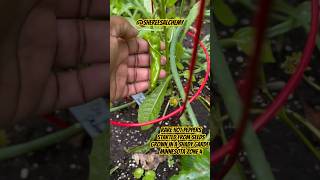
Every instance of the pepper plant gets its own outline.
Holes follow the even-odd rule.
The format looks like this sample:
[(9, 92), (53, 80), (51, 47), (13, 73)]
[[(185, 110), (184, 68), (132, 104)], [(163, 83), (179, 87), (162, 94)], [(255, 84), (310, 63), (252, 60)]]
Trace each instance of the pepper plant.
[[(126, 1), (112, 0), (110, 5), (111, 15), (126, 17), (131, 24), (138, 29), (140, 37), (144, 38), (149, 44), (149, 49), (151, 62), (150, 77), (150, 88), (143, 103), (138, 108), (138, 123), (144, 123), (165, 115), (172, 109), (181, 106), (184, 99), (188, 95), (184, 93), (182, 80), (189, 77), (189, 70), (187, 70), (191, 56), (192, 51), (190, 46), (186, 46), (187, 42), (184, 40), (188, 39), (187, 32), (193, 30), (193, 25), (199, 12), (199, 2), (187, 2), (183, 0), (179, 1), (175, 0), (140, 0)], [(205, 178), (209, 179), (209, 150), (204, 155), (195, 157), (200, 163), (190, 167), (186, 163), (190, 157), (185, 157), (182, 163), (181, 170), (178, 175), (174, 176), (174, 179), (183, 179), (190, 176), (190, 179)], [(140, 27), (135, 24), (138, 19), (184, 19), (184, 23), (181, 27), (159, 26), (152, 26)], [(202, 77), (207, 67), (205, 54), (199, 49), (198, 55), (198, 59), (192, 79), (196, 82), (196, 78), (203, 81)], [(194, 110), (189, 103), (186, 107), (186, 112), (181, 115), (180, 120), (180, 125), (188, 125), (199, 126)], [(138, 152), (142, 152), (146, 153), (151, 150), (147, 143), (145, 145), (134, 147), (130, 147), (127, 151), (131, 153)], [(110, 108), (112, 113), (124, 108), (130, 107), (134, 102)], [(167, 77), (163, 80), (158, 80), (160, 69), (166, 69)], [(201, 95), (199, 99), (205, 106), (208, 110), (210, 105), (209, 101)], [(209, 49), (209, 43), (210, 35), (204, 35), (203, 40), (204, 46)], [(160, 61), (161, 55), (166, 57), (168, 63), (161, 68)], [(162, 53), (160, 49), (160, 42), (165, 43), (165, 49)], [(141, 127), (142, 132), (151, 128), (151, 125)], [(211, 14), (207, 10), (205, 14), (207, 18)], [(198, 171), (200, 167), (205, 167), (202, 172)], [(174, 81), (175, 85), (170, 82)]]

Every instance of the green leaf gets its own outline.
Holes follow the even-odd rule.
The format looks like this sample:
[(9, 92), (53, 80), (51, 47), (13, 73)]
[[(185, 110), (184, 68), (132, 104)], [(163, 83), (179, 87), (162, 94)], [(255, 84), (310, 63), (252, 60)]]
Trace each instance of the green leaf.
[(216, 18), (224, 25), (227, 26), (232, 26), (236, 24), (238, 20), (236, 16), (234, 14), (231, 9), (227, 4), (222, 1), (224, 0), (214, 0), (213, 3), (214, 10)]
[[(253, 40), (254, 34), (254, 29), (251, 27), (245, 27), (240, 29), (236, 32), (235, 33), (233, 37), (234, 38), (236, 42), (238, 47), (245, 53), (248, 55), (251, 55), (252, 51)], [(261, 58), (263, 63), (274, 63), (276, 62), (274, 57), (273, 54), (270, 41), (266, 39), (263, 44), (261, 55)]]
[(136, 168), (133, 173), (135, 179), (140, 179), (143, 175), (144, 173), (144, 169), (140, 168)]
[[(181, 59), (184, 54), (184, 50), (183, 47), (182, 42), (178, 42), (176, 48), (176, 61), (179, 62), (180, 62)], [(178, 68), (180, 69), (179, 66)]]
[(285, 33), (290, 31), (295, 28), (299, 26), (295, 19), (292, 17), (278, 24), (267, 29), (267, 36), (268, 38), (272, 38), (276, 36), (279, 36)]
[(177, 62), (177, 67), (179, 70), (183, 70), (184, 68), (183, 64), (179, 62)]
[(183, 76), (184, 78), (188, 79), (190, 75), (190, 71), (189, 70), (185, 70)]
[(265, 38), (263, 45), (262, 54), (261, 59), (263, 63), (275, 63), (276, 61), (273, 55), (273, 54), (270, 41), (266, 39)]
[(170, 178), (170, 180), (187, 180), (185, 179), (192, 180), (209, 180), (210, 178), (210, 153), (209, 149), (205, 149), (203, 155), (189, 156), (182, 156), (181, 159), (181, 170), (180, 170), (178, 175), (175, 175)]
[(232, 168), (229, 171), (224, 178), (224, 180), (246, 180), (246, 176), (243, 169), (238, 161), (236, 161)]
[(235, 32), (233, 38), (236, 39), (237, 44), (239, 48), (247, 54), (250, 54), (251, 52), (251, 44), (253, 40), (254, 32), (252, 27), (243, 27), (245, 28), (240, 28), (239, 30)]
[(144, 175), (143, 180), (155, 180), (156, 179), (156, 175), (155, 171), (151, 170), (149, 170), (145, 173), (145, 177)]
[[(164, 97), (166, 93), (168, 85), (170, 81), (172, 76), (168, 76), (165, 81), (164, 81), (149, 95), (148, 95), (139, 108), (138, 113), (138, 121), (139, 123), (146, 122), (156, 119), (160, 113), (161, 107), (164, 101)], [(146, 130), (153, 126), (151, 125), (147, 125), (149, 126), (142, 126), (141, 128), (142, 130)]]
[(108, 165), (107, 148), (108, 150), (107, 144), (108, 146), (107, 138), (107, 134), (108, 130), (104, 130), (101, 134), (96, 137), (93, 141), (92, 149), (89, 157), (90, 165), (90, 169), (89, 180), (103, 180), (107, 179), (108, 173), (105, 171)]
[[(297, 25), (302, 25), (307, 33), (311, 30), (310, 29), (309, 24), (311, 23), (310, 12), (311, 12), (310, 5), (310, 1), (305, 1), (298, 5), (297, 9), (296, 7), (296, 11), (293, 15), (294, 17), (297, 21)], [(316, 44), (318, 49), (320, 50), (320, 40), (319, 35), (316, 39)]]
[(179, 41), (182, 42), (183, 38), (184, 40), (185, 35), (189, 29), (190, 27), (194, 22), (198, 14), (199, 4), (199, 2), (195, 3), (197, 4), (194, 4), (190, 11), (188, 15), (185, 19), (183, 26), (184, 31), (182, 36), (180, 37)]
[(167, 162), (169, 168), (172, 168), (173, 167), (175, 162), (172, 155), (169, 155)]
[(311, 20), (310, 15), (310, 10), (311, 12), (310, 5), (310, 1), (305, 1), (303, 2), (297, 6), (294, 14), (295, 19), (299, 22), (298, 23), (304, 26), (309, 26)]
[(183, 113), (180, 118), (180, 120), (179, 118), (181, 126), (190, 126), (191, 124), (188, 120), (185, 113)]
[(110, 173), (108, 174), (112, 175), (117, 169), (119, 169), (120, 166), (118, 165), (110, 169)]
[(177, 1), (178, 0), (167, 0), (167, 2), (166, 6), (169, 8), (174, 6)]

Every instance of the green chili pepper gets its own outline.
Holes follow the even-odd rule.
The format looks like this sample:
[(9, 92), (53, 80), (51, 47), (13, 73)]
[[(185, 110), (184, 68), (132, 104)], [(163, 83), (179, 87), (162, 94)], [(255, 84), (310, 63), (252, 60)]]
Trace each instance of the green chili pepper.
[(161, 58), (160, 47), (161, 41), (160, 36), (155, 33), (149, 33), (144, 36), (144, 37), (149, 43), (149, 51), (151, 59), (150, 70), (150, 84), (151, 90), (155, 88), (157, 84), (157, 80), (158, 80), (161, 69)]

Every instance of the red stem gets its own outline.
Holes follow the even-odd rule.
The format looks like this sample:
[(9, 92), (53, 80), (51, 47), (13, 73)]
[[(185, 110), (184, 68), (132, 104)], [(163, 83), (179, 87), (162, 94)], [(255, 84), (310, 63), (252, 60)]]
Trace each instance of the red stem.
[(260, 58), (262, 46), (264, 39), (264, 35), (267, 24), (269, 9), (270, 11), (271, 0), (262, 0), (259, 7), (254, 23), (255, 22), (256, 31), (255, 35), (256, 35), (255, 39), (256, 45), (254, 48), (253, 54), (250, 58), (249, 64), (246, 70), (245, 76), (245, 80), (243, 86), (241, 86), (240, 93), (242, 97), (243, 103), (243, 111), (239, 126), (237, 130), (234, 135), (235, 140), (234, 147), (230, 153), (230, 155), (227, 160), (221, 171), (218, 173), (214, 179), (218, 179), (219, 180), (223, 178), (233, 165), (237, 158), (237, 154), (240, 150), (241, 140), (246, 129), (247, 123), (249, 117), (249, 113), (251, 106), (252, 99), (256, 82), (256, 76)]
[(188, 96), (192, 82), (192, 78), (196, 62), (197, 56), (197, 52), (199, 40), (199, 37), (201, 32), (203, 16), (204, 16), (205, 4), (205, 0), (200, 0), (200, 5), (199, 12), (197, 17), (196, 26), (196, 30), (194, 38), (194, 42), (193, 49), (192, 53), (191, 62), (189, 66), (189, 77), (187, 85), (185, 89), (185, 98), (182, 108), (181, 114), (183, 113), (185, 109), (188, 102)]

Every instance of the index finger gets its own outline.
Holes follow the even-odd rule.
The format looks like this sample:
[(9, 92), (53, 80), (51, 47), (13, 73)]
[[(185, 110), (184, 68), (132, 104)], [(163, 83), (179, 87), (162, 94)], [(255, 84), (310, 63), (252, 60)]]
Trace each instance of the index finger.
[(117, 16), (112, 16), (110, 20), (110, 35), (118, 38), (129, 39), (136, 37), (138, 34), (137, 30), (128, 22), (125, 18)]

